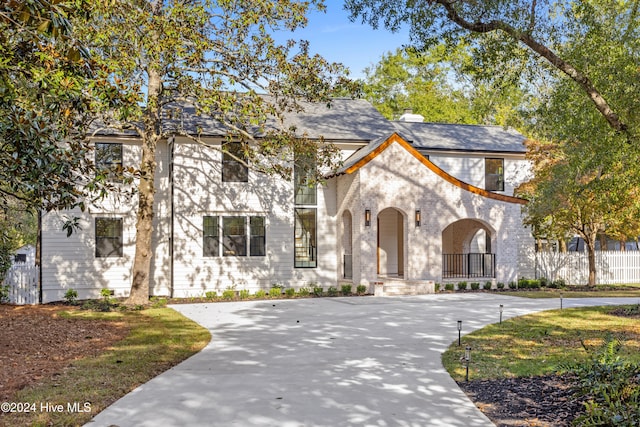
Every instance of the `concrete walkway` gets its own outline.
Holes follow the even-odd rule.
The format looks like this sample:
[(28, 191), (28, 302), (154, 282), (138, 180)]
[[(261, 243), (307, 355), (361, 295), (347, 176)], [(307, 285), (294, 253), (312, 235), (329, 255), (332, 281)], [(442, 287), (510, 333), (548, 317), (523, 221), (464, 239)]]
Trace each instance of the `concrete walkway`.
[[(469, 427), (493, 425), (471, 402), (442, 367), (441, 355), (457, 337), (457, 320), (463, 320), (463, 335), (499, 320), (499, 305), (504, 304), (503, 319), (552, 308), (559, 308), (559, 299), (536, 300), (478, 293), (474, 294), (451, 294), (388, 298), (333, 298), (180, 305), (173, 308), (209, 329), (212, 335), (212, 341), (203, 351), (131, 392), (98, 415), (88, 425), (92, 427), (103, 426), (314, 426), (426, 426)], [(564, 307), (611, 304), (638, 303), (638, 299), (564, 299)]]

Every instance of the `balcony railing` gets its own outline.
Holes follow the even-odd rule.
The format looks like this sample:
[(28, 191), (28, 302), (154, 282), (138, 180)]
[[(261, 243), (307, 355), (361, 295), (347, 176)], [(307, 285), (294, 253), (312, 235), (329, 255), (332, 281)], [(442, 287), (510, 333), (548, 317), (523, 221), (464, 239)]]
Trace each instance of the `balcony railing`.
[(352, 255), (350, 254), (344, 254), (343, 257), (343, 278), (348, 279), (352, 279), (353, 277), (352, 259)]
[(443, 254), (442, 259), (442, 278), (495, 278), (495, 254), (485, 253), (469, 253), (465, 254)]

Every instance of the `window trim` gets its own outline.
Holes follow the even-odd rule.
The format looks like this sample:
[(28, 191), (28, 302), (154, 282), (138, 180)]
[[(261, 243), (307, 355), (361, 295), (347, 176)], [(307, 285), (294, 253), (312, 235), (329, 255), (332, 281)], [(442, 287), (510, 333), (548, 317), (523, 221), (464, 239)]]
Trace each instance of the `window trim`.
[[(266, 256), (266, 217), (262, 216), (249, 216), (249, 257), (261, 257)], [(262, 220), (262, 224), (256, 226), (261, 227), (262, 234), (253, 234), (253, 229), (254, 225), (253, 222), (258, 219)], [(261, 244), (256, 248), (254, 244), (254, 239), (261, 239)], [(261, 253), (256, 253), (258, 248), (261, 249)]]
[[(124, 182), (124, 177), (122, 172), (123, 164), (123, 144), (119, 142), (95, 142), (94, 149), (94, 162), (95, 160), (96, 173), (101, 173), (106, 172), (107, 181), (114, 182)], [(115, 161), (110, 158), (107, 162), (99, 160), (99, 151), (101, 147), (107, 148), (105, 146), (119, 147), (119, 154), (115, 160)]]
[[(294, 261), (294, 268), (318, 268), (318, 254), (317, 250), (318, 248), (317, 235), (318, 219), (317, 215), (318, 211), (317, 207), (294, 207), (294, 249), (293, 253)], [(312, 259), (309, 263), (313, 265), (302, 265), (303, 261), (298, 261), (296, 245), (296, 236), (298, 216), (298, 212), (303, 210), (312, 211), (314, 212), (313, 236), (313, 240), (314, 246), (306, 246), (311, 249), (312, 255)]]
[[(96, 217), (94, 223), (95, 247), (95, 258), (119, 258), (124, 256), (124, 250), (123, 252), (124, 244), (123, 240), (124, 234), (124, 228), (123, 224), (124, 222), (122, 217), (113, 218), (109, 217)], [(98, 234), (99, 228), (98, 222), (105, 221), (115, 222), (119, 232), (119, 236), (104, 236)], [(98, 243), (103, 239), (116, 239), (117, 243), (115, 254), (112, 252), (103, 255), (100, 251), (101, 245)]]
[[(248, 166), (246, 163), (248, 160), (242, 151), (242, 143), (238, 142), (227, 142), (222, 145), (222, 182), (230, 183), (235, 182), (244, 183), (248, 182), (249, 170)], [(243, 159), (245, 163), (233, 157), (235, 156)]]
[[(504, 192), (505, 190), (504, 160), (504, 158), (490, 157), (485, 157), (485, 190), (490, 191)], [(487, 166), (489, 161), (500, 161), (501, 165), (498, 173), (489, 173)], [(489, 186), (487, 183), (496, 181), (497, 185), (495, 188)], [(488, 180), (489, 177), (496, 177), (496, 180)]]

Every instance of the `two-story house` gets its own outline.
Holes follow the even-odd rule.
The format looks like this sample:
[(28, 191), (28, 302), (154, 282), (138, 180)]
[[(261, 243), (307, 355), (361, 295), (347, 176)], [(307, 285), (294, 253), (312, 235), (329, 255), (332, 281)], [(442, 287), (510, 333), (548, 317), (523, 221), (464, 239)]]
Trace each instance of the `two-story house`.
[[(301, 135), (337, 145), (343, 158), (343, 165), (319, 186), (305, 186), (304, 171), (298, 169), (289, 180), (261, 174), (215, 149), (176, 136), (158, 146), (151, 288), (151, 294), (179, 297), (199, 296), (233, 287), (254, 292), (278, 284), (286, 287), (337, 286), (341, 283), (365, 284), (372, 293), (376, 285), (389, 284), (425, 292), (433, 289), (433, 283), (460, 280), (510, 282), (523, 273), (522, 247), (534, 246), (520, 219), (523, 200), (512, 196), (514, 187), (528, 176), (523, 135), (498, 127), (422, 123), (421, 117), (408, 113), (396, 122), (387, 121), (365, 100), (336, 99), (330, 105), (308, 105), (304, 112), (289, 115), (288, 120)], [(102, 288), (111, 288), (118, 297), (129, 293), (134, 252), (136, 197), (112, 197), (84, 211), (56, 212), (45, 215), (42, 222), (42, 293), (44, 302), (62, 299), (66, 289), (75, 289), (81, 298), (96, 297)], [(102, 166), (138, 166), (141, 153), (140, 141), (129, 134), (95, 134), (96, 161)], [(184, 121), (199, 129), (211, 146), (226, 143), (224, 131), (205, 120), (191, 117)], [(80, 217), (81, 230), (67, 238), (61, 227), (67, 216)]]

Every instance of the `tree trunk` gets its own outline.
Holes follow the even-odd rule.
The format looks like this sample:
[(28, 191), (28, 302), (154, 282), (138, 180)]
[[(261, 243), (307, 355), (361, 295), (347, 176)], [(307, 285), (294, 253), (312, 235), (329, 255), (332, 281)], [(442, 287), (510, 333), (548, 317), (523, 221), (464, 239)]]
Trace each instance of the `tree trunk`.
[(132, 273), (132, 282), (130, 295), (127, 301), (127, 305), (144, 305), (148, 303), (150, 290), (150, 272), (153, 249), (152, 243), (154, 210), (156, 151), (157, 143), (160, 138), (160, 105), (159, 100), (162, 89), (161, 75), (154, 69), (149, 69), (148, 103), (144, 121), (145, 126), (142, 145), (142, 155), (140, 171), (141, 175), (138, 191), (139, 200), (138, 204), (136, 230), (136, 247)]
[(589, 272), (588, 285), (591, 287), (595, 287), (596, 283), (596, 272), (595, 249), (596, 233), (591, 233), (585, 237), (585, 243), (587, 247), (588, 255)]

